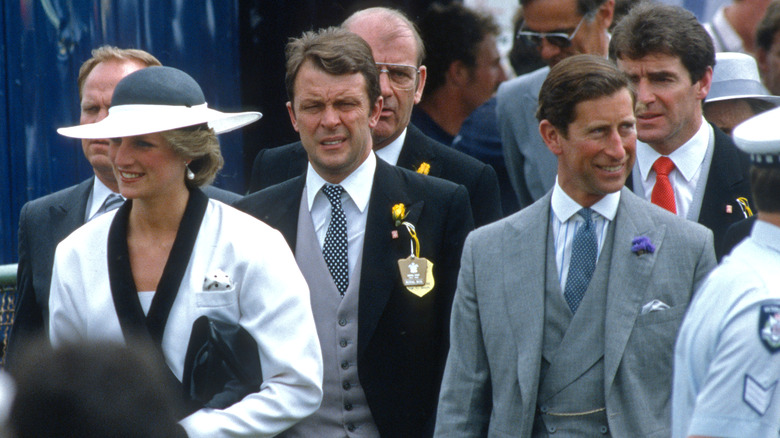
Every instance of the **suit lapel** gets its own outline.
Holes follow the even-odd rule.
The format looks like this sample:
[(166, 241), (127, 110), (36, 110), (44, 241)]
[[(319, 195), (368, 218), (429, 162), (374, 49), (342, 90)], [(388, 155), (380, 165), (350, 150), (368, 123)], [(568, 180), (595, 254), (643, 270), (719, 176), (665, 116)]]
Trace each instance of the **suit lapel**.
[(635, 237), (646, 236), (658, 249), (662, 245), (665, 234), (665, 226), (658, 227), (642, 213), (642, 209), (650, 207), (624, 187), (621, 193), (619, 208), (614, 222), (615, 230), (607, 292), (605, 331), (605, 394), (608, 395), (629, 338), (640, 310), (645, 291), (651, 281), (650, 274), (653, 270), (656, 261), (655, 254), (638, 255), (631, 252), (631, 242)]
[(406, 184), (393, 171), (392, 166), (378, 159), (370, 198), (364, 240), (359, 296), (358, 325), (358, 356), (361, 357), (370, 341), (390, 297), (394, 290), (399, 286), (397, 259), (407, 256), (390, 249), (396, 247), (393, 242), (392, 232), (395, 228), (392, 218), (391, 209), (394, 204), (405, 203), (409, 212), (408, 220), (415, 223), (422, 210), (423, 202), (413, 203), (404, 191)]
[(426, 163), (430, 165), (429, 176), (438, 176), (442, 173), (440, 167), (436, 161), (436, 152), (429, 146), (429, 141), (421, 131), (410, 123), (407, 128), (406, 137), (401, 152), (398, 159), (397, 166), (411, 170), (416, 172), (422, 163)]
[(538, 202), (527, 207), (527, 214), (513, 217), (509, 224), (503, 244), (503, 251), (504, 256), (502, 261), (489, 261), (493, 263), (502, 263), (502, 273), (504, 280), (503, 306), (514, 335), (518, 351), (518, 379), (521, 393), (530, 396), (523, 396), (524, 412), (531, 412), (535, 409), (536, 397), (530, 395), (537, 394), (539, 372), (543, 339), (544, 311), (544, 277), (546, 257), (546, 243), (548, 229), (551, 192)]
[(702, 201), (698, 222), (713, 230), (725, 221), (726, 205), (732, 205), (732, 215), (738, 215), (740, 210), (736, 202), (736, 198), (741, 195), (749, 197), (751, 193), (737, 194), (737, 185), (746, 184), (744, 176), (745, 170), (740, 167), (741, 159), (735, 148), (729, 148), (728, 145), (731, 141), (720, 129), (714, 128), (715, 137), (713, 155)]
[(63, 203), (50, 207), (50, 213), (53, 220), (50, 222), (56, 227), (56, 231), (51, 235), (61, 235), (60, 240), (64, 239), (74, 230), (78, 228), (85, 223), (86, 209), (94, 181), (94, 177), (82, 182), (76, 186), (71, 196)]

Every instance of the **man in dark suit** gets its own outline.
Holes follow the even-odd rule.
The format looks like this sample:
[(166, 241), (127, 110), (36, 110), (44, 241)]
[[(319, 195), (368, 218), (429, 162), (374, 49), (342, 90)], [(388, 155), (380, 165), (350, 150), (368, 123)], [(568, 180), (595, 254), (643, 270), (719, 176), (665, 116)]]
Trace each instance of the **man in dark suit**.
[(463, 242), (473, 226), (466, 189), (445, 180), (423, 176), (377, 159), (372, 149), (371, 129), (379, 122), (383, 101), (371, 49), (362, 38), (341, 28), (331, 28), (308, 33), (288, 44), (286, 85), (290, 99), (287, 105), (293, 126), (299, 133), (309, 161), (304, 174), (246, 197), (235, 205), (280, 230), (292, 248), (310, 288), (312, 308), (323, 353), (324, 371), (322, 404), (319, 410), (282, 436), (341, 437), (355, 432), (361, 436), (414, 437), (431, 435), (437, 397), (448, 345), (449, 316)]
[(743, 210), (751, 201), (748, 173), (749, 157), (738, 149), (729, 137), (703, 119), (702, 104), (711, 87), (715, 55), (712, 40), (693, 14), (682, 8), (649, 2), (635, 7), (615, 26), (609, 49), (610, 58), (616, 60), (618, 67), (629, 75), (637, 90), (637, 163), (634, 169), (632, 184), (636, 193), (678, 215), (706, 226), (713, 231), (718, 259), (723, 255), (721, 243), (729, 225), (745, 217)]
[[(375, 60), (381, 70), (380, 83), (384, 106), (378, 123), (373, 132), (374, 150), (379, 157), (389, 163), (421, 173), (442, 178), (465, 186), (469, 192), (475, 225), (480, 226), (498, 219), (502, 216), (500, 194), (496, 173), (493, 168), (469, 156), (433, 140), (409, 123), (413, 106), (421, 100), (426, 77), (426, 67), (421, 65), (424, 49), (423, 43), (413, 24), (400, 12), (385, 8), (369, 8), (355, 13), (344, 22), (343, 27), (361, 36), (372, 49)], [(299, 142), (275, 148), (261, 150), (255, 159), (249, 189), (250, 193), (303, 174), (306, 168), (307, 160), (306, 152)]]
[[(108, 155), (108, 139), (84, 139), (82, 143), (83, 152), (93, 168), (94, 176), (74, 186), (26, 203), (21, 210), (19, 226), (19, 259), (17, 277), (17, 294), (18, 298), (13, 325), (10, 333), (6, 360), (10, 363), (31, 338), (47, 335), (48, 317), (48, 299), (54, 255), (57, 244), (80, 226), (103, 213), (119, 206), (123, 200), (118, 194), (119, 190)], [(91, 58), (83, 63), (79, 71), (78, 84), (81, 111), (80, 124), (97, 123), (107, 116), (114, 88), (123, 77), (142, 68), (162, 65), (155, 57), (142, 50), (104, 46), (94, 50)], [(238, 195), (209, 186), (205, 191), (210, 197), (229, 203), (239, 200)]]

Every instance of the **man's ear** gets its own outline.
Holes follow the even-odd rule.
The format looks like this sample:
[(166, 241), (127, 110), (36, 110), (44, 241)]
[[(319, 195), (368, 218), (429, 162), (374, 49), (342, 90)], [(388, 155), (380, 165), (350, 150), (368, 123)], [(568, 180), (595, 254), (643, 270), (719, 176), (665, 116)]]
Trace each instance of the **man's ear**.
[(418, 104), (422, 97), (426, 79), (427, 77), (427, 69), (423, 64), (419, 68), (418, 80), (414, 96), (414, 104)]
[(710, 90), (712, 82), (713, 71), (712, 67), (708, 67), (704, 74), (696, 84), (696, 91), (695, 89), (696, 97), (703, 102)]
[(375, 102), (371, 109), (371, 112), (369, 116), (369, 126), (372, 130), (376, 126), (380, 118), (383, 105), (383, 97), (380, 95)]
[(470, 74), (471, 70), (466, 64), (459, 60), (456, 60), (452, 62), (447, 70), (446, 76), (447, 80), (453, 84), (458, 87), (465, 87), (468, 83), (470, 78)]
[(562, 135), (556, 127), (551, 124), (548, 120), (544, 119), (539, 123), (539, 131), (542, 138), (550, 151), (557, 156), (562, 154), (562, 147), (561, 143)]
[(297, 125), (297, 121), (292, 104), (289, 100), (286, 104), (286, 105), (291, 121), (293, 127), (296, 132), (299, 132)]
[(613, 21), (614, 17), (615, 0), (607, 0), (599, 7), (596, 13), (596, 19), (604, 29), (609, 29)]

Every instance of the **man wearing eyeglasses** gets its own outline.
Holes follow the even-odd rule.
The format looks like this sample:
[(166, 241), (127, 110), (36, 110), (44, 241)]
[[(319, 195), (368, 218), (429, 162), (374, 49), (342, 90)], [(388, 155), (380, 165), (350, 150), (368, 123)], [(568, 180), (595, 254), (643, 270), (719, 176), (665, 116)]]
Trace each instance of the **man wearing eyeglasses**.
[[(369, 44), (380, 72), (380, 85), (384, 103), (379, 121), (372, 132), (373, 149), (378, 157), (391, 164), (425, 174), (448, 180), (465, 186), (469, 194), (475, 225), (480, 226), (494, 221), (502, 217), (498, 180), (493, 168), (467, 155), (435, 141), (424, 134), (410, 122), (413, 106), (421, 100), (428, 70), (421, 64), (424, 54), (424, 45), (413, 24), (401, 12), (391, 9), (378, 7), (357, 11), (343, 23), (343, 27), (360, 36)], [(261, 150), (255, 159), (249, 189), (251, 193), (305, 173), (307, 162), (307, 154), (299, 141), (285, 146)]]
[(712, 82), (715, 53), (712, 39), (693, 14), (683, 8), (661, 4), (640, 4), (632, 9), (615, 27), (609, 50), (610, 56), (632, 81), (637, 91), (637, 161), (628, 183), (637, 194), (677, 215), (710, 228), (714, 233), (716, 254), (719, 260), (723, 255), (723, 240), (728, 226), (747, 216), (752, 199), (749, 181), (749, 157), (737, 149), (730, 137), (704, 119), (702, 112), (702, 102), (709, 93)]
[(512, 185), (518, 197), (520, 208), (524, 208), (540, 198), (553, 187), (557, 168), (557, 158), (548, 150), (539, 133), (536, 115), (540, 89), (551, 67), (567, 57), (578, 54), (589, 54), (607, 56), (609, 40), (608, 30), (612, 22), (614, 11), (614, 0), (521, 0), (525, 20), (516, 37), (528, 39), (530, 43), (535, 44), (542, 59), (549, 66), (505, 82), (499, 86), (497, 97), (497, 115), (506, 167)]

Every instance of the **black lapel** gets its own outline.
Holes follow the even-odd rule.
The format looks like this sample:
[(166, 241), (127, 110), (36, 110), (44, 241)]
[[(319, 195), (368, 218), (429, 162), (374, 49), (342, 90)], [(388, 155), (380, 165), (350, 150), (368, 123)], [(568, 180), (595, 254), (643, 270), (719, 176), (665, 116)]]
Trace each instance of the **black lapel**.
[(108, 247), (108, 268), (112, 295), (124, 335), (138, 335), (144, 326), (154, 342), (160, 345), (170, 310), (177, 294), (190, 259), (194, 246), (208, 203), (208, 197), (198, 189), (192, 189), (182, 220), (147, 316), (144, 317), (133, 278), (129, 260), (129, 252), (127, 244), (127, 225), (133, 202), (126, 202), (117, 213), (109, 230)]
[[(397, 176), (398, 170), (378, 159), (369, 206), (365, 233), (359, 294), (358, 325), (358, 357), (362, 356), (374, 332), (391, 295), (400, 282), (397, 261), (401, 256), (393, 248), (397, 246), (393, 243), (392, 232), (395, 228), (392, 218), (392, 206), (397, 203), (405, 203), (409, 209), (410, 204), (404, 192), (407, 183)], [(404, 246), (404, 251), (408, 252), (408, 241)]]
[(431, 168), (428, 174), (434, 176), (438, 176), (439, 172), (438, 166), (434, 165), (436, 156), (435, 152), (429, 143), (432, 139), (426, 138), (424, 134), (417, 128), (410, 123), (407, 128), (406, 137), (396, 165), (416, 172), (423, 162), (430, 164)]

